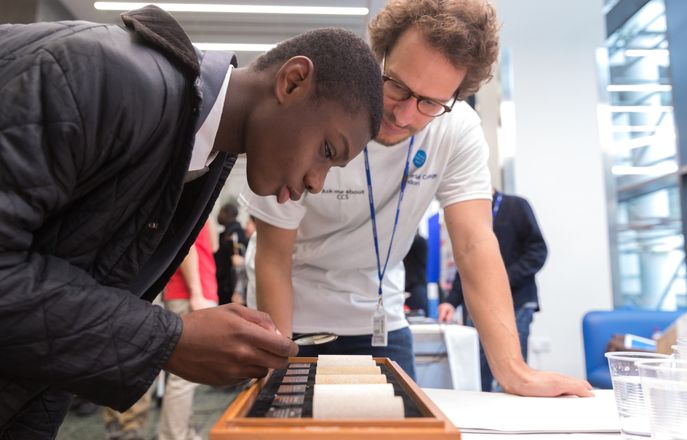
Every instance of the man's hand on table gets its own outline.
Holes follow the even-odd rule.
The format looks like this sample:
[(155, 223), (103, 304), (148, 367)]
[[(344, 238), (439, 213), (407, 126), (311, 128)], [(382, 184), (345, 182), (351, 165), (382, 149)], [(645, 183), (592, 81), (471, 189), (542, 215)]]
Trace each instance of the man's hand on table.
[(269, 316), (265, 313), (234, 304), (228, 304), (217, 307), (195, 311), (182, 316), (183, 326), (182, 334), (174, 351), (165, 365), (165, 369), (170, 372), (193, 382), (215, 385), (223, 385), (235, 382), (235, 378), (261, 377), (267, 374), (268, 368), (283, 368), (287, 366), (289, 356), (295, 356), (298, 352), (298, 346), (289, 339), (280, 334)]
[(523, 396), (542, 397), (553, 397), (565, 395), (575, 395), (581, 397), (593, 397), (592, 387), (586, 380), (582, 380), (560, 374), (555, 372), (539, 371), (526, 367), (521, 374), (513, 375), (509, 383), (503, 383), (499, 382), (506, 392)]

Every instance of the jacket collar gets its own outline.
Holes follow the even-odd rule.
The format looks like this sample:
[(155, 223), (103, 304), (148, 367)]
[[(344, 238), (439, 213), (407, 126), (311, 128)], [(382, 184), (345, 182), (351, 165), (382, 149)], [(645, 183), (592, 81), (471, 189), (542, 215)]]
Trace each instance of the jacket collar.
[(180, 65), (185, 74), (197, 77), (200, 72), (200, 64), (195, 50), (187, 34), (173, 16), (156, 6), (149, 5), (142, 8), (121, 14), (122, 19), (126, 27), (134, 32), (148, 42), (157, 47), (175, 62)]

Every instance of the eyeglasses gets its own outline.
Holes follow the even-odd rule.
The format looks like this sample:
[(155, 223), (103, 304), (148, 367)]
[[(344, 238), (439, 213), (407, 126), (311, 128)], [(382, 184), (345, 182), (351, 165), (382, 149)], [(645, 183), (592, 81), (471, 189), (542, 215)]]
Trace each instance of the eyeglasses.
[(384, 74), (385, 68), (385, 54), (382, 61), (383, 82), (384, 86), (384, 95), (389, 98), (396, 101), (405, 101), (412, 97), (416, 99), (417, 111), (425, 116), (436, 117), (451, 111), (458, 97), (458, 90), (454, 93), (452, 103), (449, 105), (430, 98), (424, 97), (417, 94), (400, 81)]

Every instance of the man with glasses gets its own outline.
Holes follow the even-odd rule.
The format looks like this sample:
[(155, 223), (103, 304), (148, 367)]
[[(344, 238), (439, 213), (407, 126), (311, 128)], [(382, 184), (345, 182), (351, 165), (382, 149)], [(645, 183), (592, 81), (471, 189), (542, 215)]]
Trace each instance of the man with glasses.
[[(435, 117), (451, 111), (458, 98), (458, 89), (454, 94), (452, 99), (449, 105), (437, 100), (419, 95), (414, 92), (399, 80), (395, 79), (383, 73), (382, 77), (384, 84), (384, 89), (385, 97), (394, 101), (402, 102), (415, 97), (418, 112), (425, 116)], [(386, 53), (382, 61), (382, 71), (386, 73)]]
[(591, 395), (589, 383), (555, 373), (534, 371), (524, 363), (520, 351), (508, 281), (491, 226), (491, 185), (487, 164), (488, 150), (477, 114), (462, 100), (476, 92), (491, 76), (491, 68), (498, 55), (498, 26), (494, 10), (485, 0), (391, 0), (368, 27), (373, 50), (382, 63), (384, 86), (384, 111), (380, 131), (360, 156), (343, 169), (331, 170), (321, 193), (279, 206), (273, 198), (259, 198), (246, 189), (241, 200), (258, 220), (255, 247), (256, 304), (259, 309), (268, 312), (283, 334), (330, 332), (340, 335), (339, 340), (317, 347), (301, 347), (300, 356), (334, 353), (363, 354), (391, 357), (413, 376), (414, 366), (411, 334), (404, 316), (404, 272), (402, 260), (411, 245), (416, 229), (433, 197), (442, 206), (455, 260), (464, 286), (466, 302), (478, 328), (494, 375), (507, 391), (518, 394), (547, 396), (564, 394)]

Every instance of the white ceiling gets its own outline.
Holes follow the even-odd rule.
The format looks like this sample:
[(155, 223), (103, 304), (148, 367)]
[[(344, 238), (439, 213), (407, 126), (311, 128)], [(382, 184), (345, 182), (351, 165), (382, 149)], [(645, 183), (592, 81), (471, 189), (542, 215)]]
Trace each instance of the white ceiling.
[[(290, 15), (213, 13), (197, 13), (177, 12), (173, 13), (190, 36), (193, 42), (228, 43), (276, 43), (311, 29), (332, 26), (346, 28), (365, 38), (365, 31), (369, 17), (376, 13), (383, 4), (385, 0), (212, 0), (163, 0), (168, 3), (227, 3), (253, 5), (264, 5), (269, 4), (283, 6), (326, 6), (365, 7), (371, 11), (369, 16)], [(107, 23), (121, 24), (118, 11), (98, 11), (93, 6), (94, 0), (59, 0), (76, 19)], [(251, 61), (259, 53), (249, 52), (239, 52), (238, 57), (239, 65), (244, 65)]]

